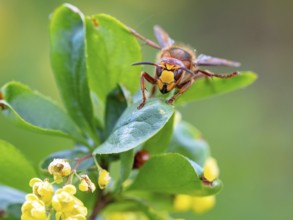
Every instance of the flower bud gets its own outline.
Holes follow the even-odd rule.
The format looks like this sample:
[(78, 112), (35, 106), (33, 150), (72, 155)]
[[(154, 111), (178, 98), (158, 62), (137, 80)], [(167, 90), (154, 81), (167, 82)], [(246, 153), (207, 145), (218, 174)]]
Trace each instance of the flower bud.
[(204, 175), (205, 179), (206, 179), (211, 182), (212, 182), (219, 177), (219, 169), (217, 163), (217, 162), (213, 157), (209, 157), (206, 161), (204, 167)]
[(92, 182), (87, 175), (81, 175), (82, 180), (81, 181), (79, 185), (79, 189), (82, 191), (94, 192), (96, 188), (94, 184), (93, 182), (92, 184)]
[(111, 178), (108, 171), (103, 169), (102, 168), (99, 172), (98, 184), (101, 190), (102, 189), (103, 189), (107, 187), (107, 186), (110, 182)]
[(50, 164), (48, 168), (49, 173), (53, 175), (54, 177), (54, 181), (57, 183), (61, 183), (63, 179), (61, 179), (65, 176), (66, 176), (70, 175), (71, 171), (71, 169), (70, 165), (66, 160), (62, 159), (54, 159)]

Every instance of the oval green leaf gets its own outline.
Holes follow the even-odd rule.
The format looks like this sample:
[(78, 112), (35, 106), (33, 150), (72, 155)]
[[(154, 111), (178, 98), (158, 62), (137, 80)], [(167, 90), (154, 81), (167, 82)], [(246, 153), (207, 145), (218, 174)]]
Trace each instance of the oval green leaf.
[(11, 187), (6, 186), (4, 185), (0, 185), (0, 210), (6, 210), (10, 205), (15, 204), (23, 203), (25, 201), (25, 197), (26, 193)]
[(181, 154), (187, 157), (201, 166), (203, 166), (206, 160), (210, 154), (208, 143), (203, 139), (201, 133), (189, 123), (181, 121), (176, 126), (174, 130), (174, 134), (171, 141), (169, 148), (166, 150), (169, 152), (176, 152)]
[(105, 138), (107, 138), (111, 133), (117, 121), (120, 117), (128, 105), (126, 97), (124, 95), (122, 88), (118, 86), (110, 92), (107, 96), (106, 106), (105, 119)]
[(210, 185), (205, 185), (201, 180), (203, 173), (203, 169), (198, 165), (194, 162), (179, 154), (175, 153), (169, 153), (154, 156), (147, 162), (142, 166), (136, 178), (128, 190), (130, 191), (135, 190), (142, 190), (152, 192), (157, 192), (173, 194), (188, 194), (192, 195), (203, 196), (212, 195), (217, 193), (222, 189), (222, 184), (220, 180), (216, 180)]
[(159, 132), (147, 141), (146, 142), (143, 147), (143, 149), (147, 151), (151, 154), (156, 154), (164, 152), (168, 147), (170, 143), (172, 137), (175, 114), (173, 114), (173, 115), (171, 118)]
[(0, 184), (6, 185), (27, 192), (31, 190), (28, 184), (31, 178), (36, 177), (36, 173), (33, 167), (25, 157), (12, 145), (2, 140), (0, 140), (0, 153), (1, 151), (0, 162), (1, 166), (0, 173)]
[(199, 100), (210, 97), (216, 95), (227, 93), (238, 89), (243, 88), (251, 84), (257, 79), (257, 75), (253, 72), (245, 71), (247, 72), (241, 72), (236, 76), (232, 78), (224, 79), (219, 78), (205, 79), (201, 79), (197, 81), (195, 81), (193, 85), (181, 96), (176, 100), (176, 104), (185, 104), (185, 103)]
[(169, 121), (174, 112), (174, 107), (170, 105), (166, 104), (166, 102), (158, 99), (149, 99), (146, 104), (142, 109), (138, 110), (137, 107), (140, 103), (135, 103), (126, 109), (116, 124), (111, 135), (108, 138), (103, 144), (95, 149), (94, 154), (108, 154), (124, 152), (134, 148), (146, 141), (153, 136), (162, 129), (165, 124)]
[(166, 214), (169, 214), (161, 210), (157, 210), (155, 209), (146, 202), (140, 199), (136, 198), (121, 198), (120, 200), (110, 204), (105, 208), (104, 213), (107, 216), (112, 214), (110, 213), (115, 213), (119, 212), (120, 213), (127, 212), (131, 212), (136, 214), (137, 219), (141, 219), (160, 220), (167, 220), (165, 219), (173, 220)]
[(107, 94), (120, 83), (133, 93), (138, 89), (139, 85), (140, 72), (141, 68), (131, 66), (132, 63), (140, 61), (142, 57), (140, 47), (135, 37), (129, 32), (128, 28), (115, 18), (105, 14), (101, 14), (86, 18), (86, 38), (87, 48), (86, 46), (87, 54), (87, 66), (89, 81), (89, 85), (92, 91), (94, 91), (98, 98), (103, 102), (105, 102)]
[(69, 114), (84, 132), (95, 141), (98, 142), (94, 127), (94, 122), (93, 109), (88, 84), (86, 66), (85, 38), (84, 15), (75, 7), (68, 4), (64, 4), (56, 9), (51, 16), (50, 29), (51, 62), (52, 66), (62, 99)]
[(131, 150), (121, 153), (120, 156), (121, 163), (120, 168), (120, 177), (118, 183), (116, 187), (120, 190), (123, 183), (129, 176), (133, 168), (134, 158), (134, 151), (132, 148)]
[(55, 103), (51, 100), (43, 95), (35, 91), (33, 91), (27, 86), (17, 82), (10, 82), (5, 85), (1, 90), (2, 91), (4, 100), (0, 100), (0, 102), (6, 106), (6, 109), (2, 112), (17, 123), (31, 130), (42, 133), (62, 136), (69, 137), (73, 139), (81, 142), (85, 142), (85, 140), (80, 133), (82, 132), (79, 129), (69, 116)]

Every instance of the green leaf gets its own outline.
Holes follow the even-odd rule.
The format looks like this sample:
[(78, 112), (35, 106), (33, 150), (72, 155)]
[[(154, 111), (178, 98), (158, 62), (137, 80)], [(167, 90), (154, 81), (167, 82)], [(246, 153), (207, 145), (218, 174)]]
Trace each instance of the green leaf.
[(113, 90), (108, 94), (107, 99), (106, 105), (105, 120), (105, 129), (106, 137), (108, 137), (111, 133), (116, 123), (124, 111), (127, 107), (127, 101), (120, 86), (119, 86)]
[(149, 99), (145, 106), (139, 110), (137, 109), (138, 103), (132, 105), (126, 109), (118, 121), (112, 133), (109, 137), (101, 146), (97, 147), (94, 151), (95, 154), (108, 154), (124, 152), (134, 148), (138, 146), (153, 136), (162, 129), (165, 124), (169, 121), (174, 112), (174, 107), (170, 105), (166, 104), (166, 102), (158, 99)]
[(121, 188), (120, 187), (123, 183), (129, 176), (132, 170), (134, 161), (134, 151), (132, 148), (131, 150), (124, 152), (120, 154), (120, 158), (121, 162), (120, 167), (120, 178), (118, 182), (117, 188)]
[(95, 141), (99, 142), (95, 133), (93, 111), (88, 84), (86, 68), (85, 38), (84, 15), (75, 7), (68, 4), (64, 4), (56, 9), (51, 16), (50, 29), (51, 62), (62, 99), (69, 114), (73, 119), (82, 129), (85, 133)]
[(153, 192), (141, 191), (124, 191), (125, 198), (126, 197), (135, 198), (139, 198), (140, 200), (145, 202), (146, 204), (150, 204), (154, 209), (159, 210), (171, 210), (173, 209), (173, 205), (174, 195), (170, 194)]
[[(40, 164), (40, 168), (43, 172), (47, 173), (49, 164), (55, 159), (59, 158), (62, 159), (68, 159), (71, 165), (73, 168), (76, 162), (76, 159), (80, 158), (90, 153), (87, 147), (76, 147), (73, 149), (69, 150), (65, 150), (56, 152), (49, 155), (44, 159), (42, 160)], [(77, 171), (83, 171), (88, 168), (95, 164), (93, 158), (89, 158), (81, 162), (77, 169)]]
[(2, 140), (0, 140), (0, 150), (1, 154), (0, 161), (1, 166), (0, 173), (0, 184), (6, 185), (12, 187), (19, 189), (23, 191), (30, 191), (29, 182), (31, 178), (36, 177), (36, 173), (33, 167), (19, 151), (12, 145)]
[(133, 200), (135, 206), (137, 206), (138, 210), (139, 210), (144, 213), (144, 215), (148, 217), (149, 219), (154, 220), (164, 220), (168, 219), (167, 216), (164, 215), (158, 211), (153, 208), (149, 205), (138, 199), (132, 199), (132, 202)]
[(236, 76), (232, 78), (224, 79), (217, 78), (207, 79), (201, 79), (197, 81), (195, 81), (193, 85), (181, 96), (176, 100), (176, 104), (183, 104), (188, 102), (200, 100), (215, 95), (227, 93), (238, 89), (243, 88), (251, 84), (257, 79), (257, 75), (255, 73), (246, 71), (248, 72), (241, 72)]
[(210, 154), (209, 147), (206, 141), (202, 138), (202, 134), (195, 128), (190, 124), (189, 123), (180, 121), (175, 128), (173, 137), (169, 147), (167, 151), (170, 152), (176, 152), (181, 154), (187, 157), (201, 166), (203, 166), (206, 160)]
[(106, 97), (109, 92), (116, 87), (118, 83), (122, 84), (133, 93), (138, 89), (139, 85), (140, 72), (141, 68), (131, 66), (132, 63), (140, 61), (142, 60), (140, 47), (136, 39), (128, 30), (126, 26), (116, 19), (106, 14), (99, 14), (86, 19), (87, 65), (90, 89), (95, 92), (97, 96), (102, 102), (106, 102)]
[(220, 180), (215, 180), (211, 186), (202, 183), (201, 178), (203, 174), (203, 169), (198, 165), (194, 162), (179, 154), (175, 153), (168, 153), (154, 156), (147, 162), (141, 167), (140, 171), (137, 176), (133, 183), (128, 190), (142, 190), (152, 192), (157, 192), (173, 194), (186, 194), (202, 196), (211, 195), (216, 193), (220, 191), (222, 187), (222, 184)]
[(34, 131), (39, 132), (46, 134), (50, 134), (62, 136), (69, 137), (76, 140), (81, 142), (85, 142), (85, 139), (83, 138), (79, 129), (69, 116), (55, 103), (48, 98), (41, 94), (35, 91), (32, 91), (29, 87), (17, 82), (10, 82), (1, 89), (5, 100), (0, 100), (0, 103), (3, 103), (7, 108), (2, 112), (7, 116), (18, 123), (26, 128), (30, 129)]
[(171, 118), (159, 132), (151, 138), (144, 144), (143, 148), (151, 154), (156, 154), (164, 152), (169, 145), (170, 143), (173, 131), (173, 127), (175, 114), (173, 114), (173, 116)]
[[(11, 187), (0, 185), (0, 210), (6, 210), (11, 204), (15, 204), (22, 203), (25, 201), (25, 197), (26, 193)], [(28, 186), (28, 183), (27, 184)]]
[(7, 209), (7, 213), (9, 217), (9, 220), (12, 220), (12, 218), (15, 219), (21, 219), (21, 215), (22, 213), (21, 211), (22, 203), (17, 203), (13, 204), (10, 204)]
[(167, 213), (156, 210), (153, 207), (146, 203), (138, 199), (134, 198), (122, 198), (122, 200), (116, 202), (111, 204), (105, 208), (104, 212), (106, 215), (104, 216), (111, 216), (111, 213), (117, 213), (117, 212), (121, 213), (125, 212), (125, 216), (123, 217), (131, 217), (126, 214), (130, 212), (135, 213), (136, 219), (145, 219), (144, 216), (148, 219), (155, 220), (164, 220), (169, 219), (171, 220), (171, 218), (167, 217)]

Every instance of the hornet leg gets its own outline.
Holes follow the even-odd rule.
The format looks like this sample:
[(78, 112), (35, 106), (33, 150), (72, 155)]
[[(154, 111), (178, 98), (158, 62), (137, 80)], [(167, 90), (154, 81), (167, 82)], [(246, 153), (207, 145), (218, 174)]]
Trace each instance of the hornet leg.
[(230, 78), (235, 76), (239, 73), (236, 72), (232, 72), (234, 73), (224, 75), (218, 74), (216, 74), (212, 72), (204, 70), (198, 70), (194, 73), (196, 74), (200, 73), (206, 76), (210, 77), (225, 78)]
[(189, 80), (177, 85), (176, 88), (179, 88), (179, 91), (170, 98), (167, 102), (169, 104), (173, 104), (173, 103), (176, 99), (179, 96), (185, 92), (186, 92), (189, 87), (193, 84), (194, 80), (192, 79)]
[(142, 97), (143, 99), (141, 103), (137, 108), (140, 109), (144, 106), (146, 101), (145, 88), (145, 79), (150, 83), (153, 85), (156, 85), (157, 83), (156, 79), (151, 76), (147, 73), (146, 72), (142, 72), (141, 75), (140, 80), (140, 84), (142, 93)]

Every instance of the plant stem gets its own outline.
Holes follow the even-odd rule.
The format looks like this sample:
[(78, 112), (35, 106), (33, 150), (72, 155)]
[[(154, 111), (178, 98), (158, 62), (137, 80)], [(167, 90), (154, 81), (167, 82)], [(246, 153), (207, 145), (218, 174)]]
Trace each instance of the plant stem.
[(93, 156), (91, 155), (93, 154), (88, 154), (84, 156), (77, 159), (76, 161), (77, 161), (73, 168), (72, 169), (72, 170), (69, 176), (68, 177), (66, 182), (65, 185), (69, 184), (71, 177), (76, 171), (81, 162), (83, 162), (83, 161), (88, 159)]
[(113, 202), (115, 200), (108, 194), (104, 195), (102, 191), (101, 192), (101, 193), (97, 195), (97, 196), (94, 208), (90, 217), (88, 218), (91, 220), (95, 220), (97, 215), (98, 215), (100, 211), (104, 209), (107, 205)]

